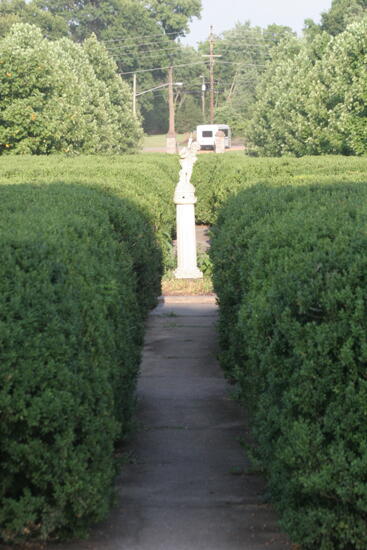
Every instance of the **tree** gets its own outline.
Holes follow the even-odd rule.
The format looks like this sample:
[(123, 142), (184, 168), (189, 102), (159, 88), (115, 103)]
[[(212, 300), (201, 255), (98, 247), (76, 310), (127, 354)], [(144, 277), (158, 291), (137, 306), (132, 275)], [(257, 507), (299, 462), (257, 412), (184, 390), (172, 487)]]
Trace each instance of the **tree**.
[(253, 118), (250, 129), (251, 141), (260, 154), (271, 155), (293, 154), (299, 156), (307, 154), (366, 154), (367, 150), (367, 62), (367, 15), (360, 22), (349, 25), (344, 32), (332, 37), (325, 32), (316, 36), (313, 41), (294, 39), (294, 45), (299, 49), (292, 54), (285, 43), (275, 55), (258, 88), (258, 100), (255, 105)]
[(180, 133), (195, 132), (196, 126), (202, 123), (202, 113), (200, 107), (192, 95), (186, 94), (177, 111), (176, 116), (176, 130)]
[(349, 24), (362, 18), (367, 9), (367, 0), (333, 0), (331, 8), (326, 12), (323, 13), (321, 19), (321, 30), (325, 31), (334, 36), (344, 31)]
[(297, 66), (294, 60), (300, 53), (300, 42), (296, 37), (291, 37), (287, 40), (283, 41), (273, 53), (272, 59), (258, 84), (257, 91), (257, 100), (254, 104), (251, 120), (248, 130), (248, 138), (257, 151), (264, 155), (275, 156), (285, 152), (285, 142), (284, 137), (289, 117), (289, 105), (286, 91), (291, 88), (295, 70)]
[[(272, 49), (285, 37), (294, 35), (290, 28), (276, 25), (271, 25), (264, 29), (257, 27), (252, 27), (248, 21), (242, 24), (238, 22), (235, 27), (215, 39), (215, 53), (222, 56), (215, 65), (215, 88), (217, 92), (217, 98), (216, 121), (230, 124), (237, 135), (245, 135), (249, 121), (252, 117), (253, 108), (256, 98), (256, 89), (259, 81), (271, 56)], [(200, 52), (207, 54), (209, 50), (209, 43), (205, 42), (199, 45)]]
[[(29, 24), (14, 24), (9, 34), (0, 41), (0, 59), (2, 67), (0, 74), (1, 93), (0, 104), (0, 152), (31, 153), (40, 154), (45, 153), (78, 151), (87, 153), (104, 152), (123, 152), (136, 145), (140, 134), (138, 121), (131, 117), (131, 96), (125, 84), (117, 77), (113, 79), (111, 74), (106, 75), (107, 82), (103, 81), (103, 74), (98, 78), (86, 52), (81, 45), (77, 44), (66, 38), (56, 41), (50, 41), (44, 38), (40, 29)], [(99, 46), (87, 44), (86, 49), (91, 57)], [(128, 130), (128, 137), (122, 130), (124, 119)], [(114, 66), (110, 61), (108, 69), (110, 73)], [(103, 56), (103, 51), (100, 47), (97, 54)]]
[(18, 23), (24, 23), (35, 24), (43, 31), (43, 35), (53, 40), (68, 35), (68, 25), (64, 18), (54, 15), (48, 11), (41, 9), (33, 2), (28, 3), (24, 0), (1, 0), (0, 5), (0, 36), (5, 36), (13, 24)]
[(64, 55), (61, 59), (53, 46), (44, 39), (40, 30), (36, 27), (25, 24), (17, 24), (12, 27), (11, 31), (0, 43), (0, 56), (2, 64), (1, 79), (0, 130), (1, 152), (32, 153), (48, 153), (56, 151), (68, 151), (85, 141), (85, 119), (83, 115), (83, 96), (77, 79)]
[[(333, 152), (345, 154), (367, 154), (367, 28), (367, 14), (360, 22), (351, 24), (344, 32), (339, 34), (330, 43), (319, 65), (319, 70), (316, 75), (321, 91), (319, 97), (323, 98), (324, 107), (327, 118), (327, 131), (324, 136), (324, 152)], [(314, 101), (315, 91), (310, 97), (310, 101)]]
[(306, 19), (304, 31), (306, 36), (311, 40), (317, 34), (324, 31), (333, 36), (335, 36), (343, 32), (349, 24), (359, 21), (367, 12), (367, 0), (332, 0), (331, 8), (327, 11), (322, 13), (321, 18), (321, 22), (318, 26), (312, 19)]
[[(120, 72), (125, 80), (132, 83), (132, 72), (138, 71), (138, 90), (143, 91), (165, 82), (167, 78), (167, 69), (149, 71), (155, 67), (167, 67), (173, 64), (178, 64), (182, 57), (188, 57), (179, 43), (175, 42), (175, 38), (184, 34), (188, 28), (188, 24), (191, 19), (200, 15), (201, 0), (154, 0), (150, 1), (136, 0), (82, 0), (32, 0), (28, 3), (24, 0), (3, 0), (0, 4), (0, 30), (5, 34), (14, 22), (32, 22), (41, 28), (45, 36), (53, 39), (67, 36), (80, 44), (94, 33), (98, 40), (104, 42), (109, 53), (114, 59)], [(156, 126), (155, 122), (149, 120), (150, 116), (154, 118), (160, 107), (164, 107), (164, 95), (157, 97), (147, 93), (139, 98), (139, 105), (144, 116), (146, 127)]]
[(109, 149), (115, 152), (124, 152), (133, 149), (137, 144), (142, 136), (141, 128), (132, 112), (132, 90), (121, 78), (117, 73), (117, 64), (112, 60), (103, 44), (98, 41), (94, 34), (83, 43), (83, 49), (87, 56), (97, 78), (103, 86), (105, 86), (108, 94), (109, 102), (108, 108), (111, 127), (113, 134)]
[(195, 17), (200, 17), (202, 7), (201, 0), (140, 0), (146, 9), (148, 9), (155, 21), (159, 22), (165, 32), (165, 33), (172, 34), (176, 37), (184, 35), (188, 30), (188, 23)]

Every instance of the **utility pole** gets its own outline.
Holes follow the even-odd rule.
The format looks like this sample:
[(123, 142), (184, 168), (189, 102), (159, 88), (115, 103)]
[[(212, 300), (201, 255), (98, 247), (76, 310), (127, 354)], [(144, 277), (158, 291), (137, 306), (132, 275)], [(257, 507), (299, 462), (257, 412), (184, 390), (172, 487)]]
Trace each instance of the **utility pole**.
[(213, 26), (211, 26), (210, 31), (210, 37), (209, 42), (210, 40), (210, 123), (213, 124), (214, 122), (214, 45)]
[(215, 58), (222, 57), (221, 55), (214, 55), (214, 41), (213, 26), (211, 26), (210, 29), (209, 43), (210, 47), (210, 55), (204, 55), (204, 57), (209, 57), (210, 79), (210, 123), (213, 124), (214, 122), (214, 99), (215, 95), (214, 84), (214, 68)]
[(133, 113), (135, 117), (136, 115), (136, 106), (137, 88), (137, 76), (135, 72), (133, 75)]
[(168, 88), (169, 110), (169, 128), (168, 135), (171, 137), (175, 137), (175, 116), (174, 103), (173, 80), (173, 67), (171, 66), (168, 71)]
[(177, 151), (176, 137), (175, 130), (175, 112), (174, 103), (173, 80), (173, 68), (174, 67), (170, 66), (168, 72), (168, 89), (169, 111), (169, 128), (166, 141), (166, 152), (168, 153), (175, 154)]
[(202, 80), (202, 84), (201, 88), (202, 94), (201, 93), (202, 107), (202, 119), (205, 124), (206, 119), (205, 106), (205, 95), (206, 89), (205, 76), (203, 75), (201, 76)]

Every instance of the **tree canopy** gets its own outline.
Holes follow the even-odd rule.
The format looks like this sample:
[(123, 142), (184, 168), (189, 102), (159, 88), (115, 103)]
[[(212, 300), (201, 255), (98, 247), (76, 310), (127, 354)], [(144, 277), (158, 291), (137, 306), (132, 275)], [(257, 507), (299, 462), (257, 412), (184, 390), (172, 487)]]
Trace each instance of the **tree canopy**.
[[(299, 37), (287, 26), (271, 25), (263, 29), (248, 22), (238, 23), (231, 29), (214, 38), (216, 59), (214, 71), (215, 89), (215, 121), (230, 124), (235, 134), (243, 135), (252, 145), (252, 151), (264, 154), (297, 154), (336, 152), (347, 154), (363, 152), (364, 118), (364, 90), (363, 85), (365, 56), (363, 30), (360, 36), (356, 28), (363, 28), (367, 15), (367, 0), (333, 0), (330, 10), (322, 14), (321, 23), (317, 24), (309, 18), (305, 22), (304, 36)], [(168, 128), (167, 86), (169, 66), (174, 66), (174, 81), (184, 83), (175, 93), (178, 126), (180, 130), (193, 130), (197, 123), (208, 121), (209, 96), (205, 95), (205, 110), (201, 101), (203, 84), (209, 84), (208, 58), (209, 40), (202, 42), (197, 49), (183, 45), (179, 40), (188, 30), (190, 21), (201, 14), (201, 0), (66, 0), (0, 0), (0, 34), (6, 41), (13, 24), (37, 24), (44, 39), (63, 46), (76, 65), (80, 62), (84, 66), (80, 51), (88, 57), (87, 64), (92, 67), (96, 81), (91, 87), (100, 97), (92, 103), (100, 131), (99, 147), (101, 151), (110, 140), (110, 135), (118, 133), (128, 119), (135, 129), (136, 120), (130, 121), (131, 87), (134, 72), (137, 79), (138, 107), (146, 132), (163, 134)], [(136, 143), (137, 133), (133, 129), (131, 143)], [(88, 68), (83, 78), (92, 82)], [(104, 104), (102, 111), (94, 106)], [(81, 51), (73, 45), (81, 45)], [(103, 108), (108, 115), (102, 115)]]
[(367, 68), (367, 15), (360, 22), (349, 25), (345, 31), (334, 37), (325, 32), (316, 36), (312, 42), (294, 39), (295, 52), (289, 51), (290, 42), (281, 45), (260, 82), (257, 92), (258, 99), (255, 105), (249, 136), (258, 153), (268, 155), (290, 154), (299, 156), (307, 154), (365, 154), (367, 150)]
[(202, 7), (201, 4), (201, 0), (140, 0), (146, 9), (150, 12), (152, 16), (162, 27), (166, 33), (175, 35), (175, 37), (183, 35), (189, 30), (188, 23), (195, 17), (200, 17)]
[[(167, 81), (167, 69), (149, 71), (153, 67), (167, 67), (173, 64), (187, 64), (188, 57), (195, 58), (196, 54), (194, 48), (184, 48), (174, 40), (187, 32), (189, 22), (195, 17), (199, 17), (201, 10), (201, 0), (82, 0), (32, 0), (28, 3), (24, 0), (0, 0), (0, 35), (4, 36), (15, 22), (33, 23), (41, 29), (45, 37), (56, 40), (64, 36), (81, 43), (93, 34), (104, 44), (117, 65), (118, 72), (123, 73), (123, 78), (131, 84), (133, 71), (138, 71), (138, 92), (147, 90)], [(158, 95), (146, 94), (139, 97), (138, 105), (143, 115), (146, 127), (151, 129), (165, 131), (168, 123), (167, 116), (166, 90), (162, 91)], [(155, 116), (158, 112), (162, 113), (160, 117)], [(182, 73), (176, 77), (182, 78)]]
[(45, 38), (38, 27), (23, 23), (12, 25), (11, 31), (0, 41), (0, 80), (2, 93), (0, 99), (0, 152), (31, 153), (76, 152), (99, 153), (125, 152), (137, 146), (141, 134), (140, 125), (132, 113), (131, 91), (116, 73), (116, 67), (103, 46), (93, 36), (81, 46), (65, 37), (54, 42)]
[(317, 24), (311, 19), (305, 19), (305, 29), (306, 34), (312, 37), (316, 34), (322, 32), (326, 32), (331, 35), (334, 36), (344, 31), (348, 25), (359, 20), (366, 14), (367, 8), (367, 0), (332, 0), (332, 4), (329, 10), (322, 13), (321, 16), (321, 23)]
[[(215, 54), (222, 56), (216, 62), (215, 66), (216, 112), (216, 121), (221, 123), (225, 122), (231, 125), (234, 132), (243, 135), (246, 131), (247, 124), (252, 115), (252, 110), (256, 97), (256, 88), (268, 62), (271, 58), (271, 51), (285, 36), (294, 35), (291, 28), (277, 25), (271, 25), (264, 29), (258, 26), (254, 27), (248, 21), (242, 24), (238, 22), (234, 28), (223, 33), (215, 39)], [(205, 42), (199, 45), (199, 51), (203, 54), (209, 53), (209, 43)]]

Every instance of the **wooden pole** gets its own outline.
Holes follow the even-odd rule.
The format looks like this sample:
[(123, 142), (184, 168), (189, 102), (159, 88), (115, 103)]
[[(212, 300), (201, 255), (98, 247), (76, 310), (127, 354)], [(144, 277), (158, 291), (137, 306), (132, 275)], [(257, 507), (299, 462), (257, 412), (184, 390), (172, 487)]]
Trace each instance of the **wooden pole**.
[(173, 66), (169, 67), (168, 76), (168, 88), (169, 110), (169, 127), (168, 136), (171, 137), (175, 137), (175, 114), (174, 103), (173, 80)]
[(168, 72), (168, 89), (169, 111), (169, 128), (166, 140), (166, 152), (170, 154), (175, 154), (177, 151), (177, 147), (175, 129), (175, 111), (174, 102), (173, 79), (173, 68), (171, 65)]
[(202, 119), (205, 124), (206, 119), (205, 106), (205, 98), (206, 86), (205, 81), (205, 77), (203, 74), (202, 79)]
[(136, 115), (136, 102), (137, 84), (137, 76), (135, 72), (133, 75), (133, 113), (135, 117)]
[(211, 26), (210, 29), (210, 40), (209, 38), (210, 46), (210, 123), (213, 124), (214, 122), (214, 43), (213, 26)]

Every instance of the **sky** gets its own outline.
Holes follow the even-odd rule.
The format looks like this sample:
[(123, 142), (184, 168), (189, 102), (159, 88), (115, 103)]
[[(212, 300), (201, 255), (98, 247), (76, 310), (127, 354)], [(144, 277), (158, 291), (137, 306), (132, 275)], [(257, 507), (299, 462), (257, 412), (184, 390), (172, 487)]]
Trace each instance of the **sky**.
[(215, 35), (234, 27), (237, 22), (244, 22), (249, 20), (253, 26), (257, 25), (263, 28), (272, 23), (289, 26), (300, 34), (302, 30), (305, 19), (310, 18), (316, 22), (320, 22), (320, 14), (331, 7), (331, 0), (202, 0), (203, 7), (201, 20), (194, 19), (190, 26), (191, 30), (190, 34), (181, 41), (185, 44), (196, 46), (197, 42), (203, 41), (209, 36), (210, 25), (213, 25)]

